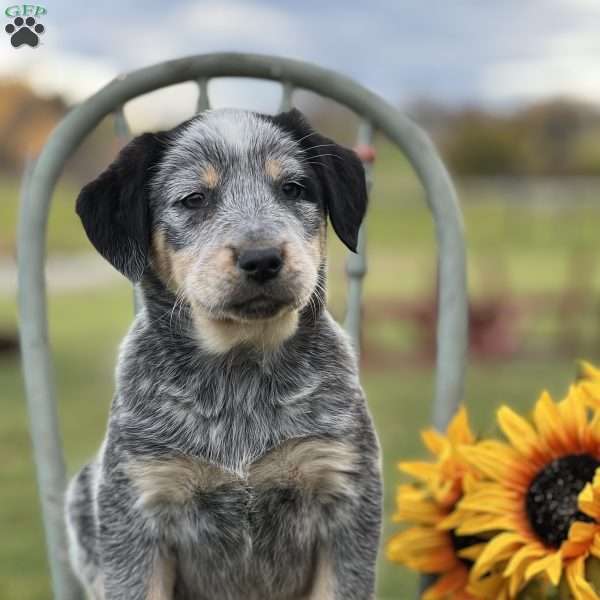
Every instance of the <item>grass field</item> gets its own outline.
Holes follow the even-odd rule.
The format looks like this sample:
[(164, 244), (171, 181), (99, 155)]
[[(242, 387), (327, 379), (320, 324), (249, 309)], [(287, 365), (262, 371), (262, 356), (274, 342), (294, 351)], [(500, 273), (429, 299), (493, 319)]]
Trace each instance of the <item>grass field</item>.
[[(569, 279), (573, 255), (593, 256), (600, 248), (597, 233), (600, 209), (587, 207), (579, 210), (533, 210), (517, 204), (509, 209), (495, 201), (492, 188), (487, 198), (466, 198), (465, 215), (470, 256), (469, 267), (472, 295), (484, 296), (492, 286), (510, 284), (515, 294), (561, 289)], [(54, 350), (61, 421), (69, 469), (71, 473), (95, 451), (104, 430), (113, 383), (113, 368), (117, 345), (131, 318), (131, 292), (125, 284), (74, 294), (52, 296), (50, 305), (51, 339)], [(0, 588), (0, 600), (44, 600), (49, 598), (48, 581), (18, 358), (0, 356), (0, 391), (3, 413), (0, 423)], [(369, 220), (369, 273), (366, 283), (366, 303), (385, 298), (416, 298), (433, 288), (435, 268), (432, 230), (418, 187), (399, 158), (385, 147), (380, 154), (373, 205)], [(394, 467), (397, 459), (422, 455), (418, 431), (428, 423), (433, 386), (433, 371), (430, 367), (398, 364), (394, 369), (364, 370), (363, 379), (384, 450), (386, 494), (386, 537), (390, 534), (395, 484), (399, 479)], [(472, 365), (468, 372), (465, 400), (472, 412), (476, 430), (484, 435), (494, 432), (492, 416), (498, 404), (507, 403), (525, 409), (531, 405), (542, 386), (561, 395), (574, 373), (573, 360), (565, 358), (542, 361), (514, 361)], [(61, 187), (52, 216), (49, 240), (53, 254), (76, 252), (87, 246), (71, 208), (75, 187)], [(379, 567), (379, 598), (401, 600), (414, 597), (416, 578), (402, 568), (386, 562), (382, 555)], [(0, 183), (0, 253), (9, 254), (13, 246), (16, 183), (8, 181)], [(335, 315), (343, 314), (343, 251), (333, 242), (329, 296)], [(0, 296), (0, 330), (13, 330), (16, 321), (14, 300)], [(589, 272), (593, 290), (600, 286), (600, 272)], [(398, 328), (397, 336), (408, 335), (406, 329)], [(495, 278), (500, 263), (504, 276)]]

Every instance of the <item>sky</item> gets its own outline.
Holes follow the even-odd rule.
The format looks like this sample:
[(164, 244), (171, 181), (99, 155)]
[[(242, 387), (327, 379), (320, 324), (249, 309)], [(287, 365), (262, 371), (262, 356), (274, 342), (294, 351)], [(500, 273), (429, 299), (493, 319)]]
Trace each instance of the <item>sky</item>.
[[(551, 96), (569, 95), (600, 104), (600, 0), (420, 0), (379, 0), (358, 2), (353, 0), (210, 0), (204, 1), (170, 0), (71, 2), (61, 0), (42, 3), (48, 13), (40, 19), (46, 28), (38, 48), (12, 48), (8, 34), (0, 45), (0, 76), (20, 77), (30, 82), (40, 93), (59, 93), (77, 103), (108, 83), (117, 74), (168, 59), (192, 54), (222, 51), (243, 51), (273, 54), (310, 61), (346, 74), (397, 105), (425, 98), (450, 105), (482, 104), (499, 108)], [(220, 81), (210, 87), (213, 104), (243, 106), (266, 111), (277, 102), (277, 89), (271, 84), (241, 85), (239, 81)], [(139, 104), (134, 112), (147, 117), (152, 111), (183, 111), (193, 105), (194, 90), (190, 84), (173, 93), (159, 93)], [(11, 20), (3, 14), (4, 26)]]

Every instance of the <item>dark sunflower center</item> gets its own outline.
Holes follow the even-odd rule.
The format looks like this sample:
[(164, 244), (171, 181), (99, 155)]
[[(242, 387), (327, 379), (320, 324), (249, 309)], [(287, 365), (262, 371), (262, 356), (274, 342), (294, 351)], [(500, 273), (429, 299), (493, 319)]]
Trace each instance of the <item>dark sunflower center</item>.
[(587, 483), (592, 481), (596, 470), (600, 465), (600, 461), (594, 457), (586, 454), (575, 454), (557, 458), (540, 470), (530, 484), (525, 500), (526, 513), (531, 527), (536, 534), (547, 546), (558, 547), (568, 536), (570, 525), (576, 520), (588, 522), (594, 521), (578, 509), (578, 495)]
[[(449, 532), (453, 548), (456, 554), (461, 550), (477, 544), (479, 544), (486, 540), (478, 536), (468, 535), (466, 536), (456, 535), (455, 530), (450, 530)], [(459, 558), (469, 569), (473, 565), (473, 561), (465, 558)]]

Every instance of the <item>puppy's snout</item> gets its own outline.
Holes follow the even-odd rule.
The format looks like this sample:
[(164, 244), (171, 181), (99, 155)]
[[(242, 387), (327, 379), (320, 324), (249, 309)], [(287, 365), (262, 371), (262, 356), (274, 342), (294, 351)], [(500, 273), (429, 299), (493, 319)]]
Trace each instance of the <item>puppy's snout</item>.
[(239, 255), (238, 262), (238, 267), (251, 279), (257, 282), (262, 283), (276, 277), (280, 271), (283, 265), (283, 256), (279, 249), (273, 247), (271, 248), (255, 249), (245, 250)]

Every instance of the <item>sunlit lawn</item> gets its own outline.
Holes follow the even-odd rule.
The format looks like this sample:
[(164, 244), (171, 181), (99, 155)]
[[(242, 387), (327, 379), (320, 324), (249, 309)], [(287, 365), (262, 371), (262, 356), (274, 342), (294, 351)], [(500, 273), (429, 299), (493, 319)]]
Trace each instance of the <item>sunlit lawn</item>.
[[(570, 278), (574, 257), (598, 255), (600, 244), (597, 234), (600, 210), (588, 208), (569, 212), (541, 211), (532, 216), (530, 209), (514, 206), (509, 210), (491, 198), (470, 198), (465, 213), (470, 253), (469, 266), (472, 292), (477, 297), (509, 285), (514, 293), (560, 290)], [(94, 452), (104, 431), (113, 383), (113, 370), (117, 345), (131, 318), (131, 292), (125, 283), (91, 292), (53, 296), (50, 307), (51, 337), (54, 350), (61, 419), (69, 469), (71, 473)], [(27, 420), (17, 357), (0, 357), (0, 391), (2, 411), (0, 435), (0, 600), (45, 600), (50, 597), (43, 542), (27, 428)], [(416, 299), (434, 287), (433, 231), (416, 185), (407, 175), (407, 168), (389, 151), (382, 152), (380, 162), (381, 176), (377, 181), (369, 227), (369, 273), (366, 286), (367, 303), (384, 298)], [(398, 458), (422, 455), (417, 431), (428, 424), (434, 376), (430, 367), (399, 363), (395, 369), (364, 371), (363, 378), (383, 447), (386, 489), (386, 537), (394, 528), (389, 519), (393, 511), (394, 486), (398, 479), (394, 466)], [(517, 361), (471, 365), (467, 376), (466, 397), (477, 430), (485, 435), (494, 431), (492, 416), (496, 407), (503, 402), (525, 409), (531, 405), (542, 385), (557, 393), (564, 391), (573, 373), (573, 362), (569, 358), (535, 362)], [(62, 188), (51, 222), (50, 243), (54, 254), (87, 248), (72, 208), (75, 187)], [(380, 562), (379, 598), (402, 600), (415, 594), (415, 577), (403, 569), (386, 562), (382, 554)], [(0, 182), (0, 253), (10, 251), (14, 240), (15, 183)], [(331, 299), (336, 316), (342, 314), (343, 272), (340, 247), (333, 242), (331, 270)], [(405, 326), (373, 334), (384, 344), (404, 347), (408, 345)], [(0, 330), (15, 328), (15, 308), (12, 299), (0, 297)], [(596, 291), (600, 282), (600, 272), (591, 274)], [(391, 166), (401, 164), (396, 173)]]

